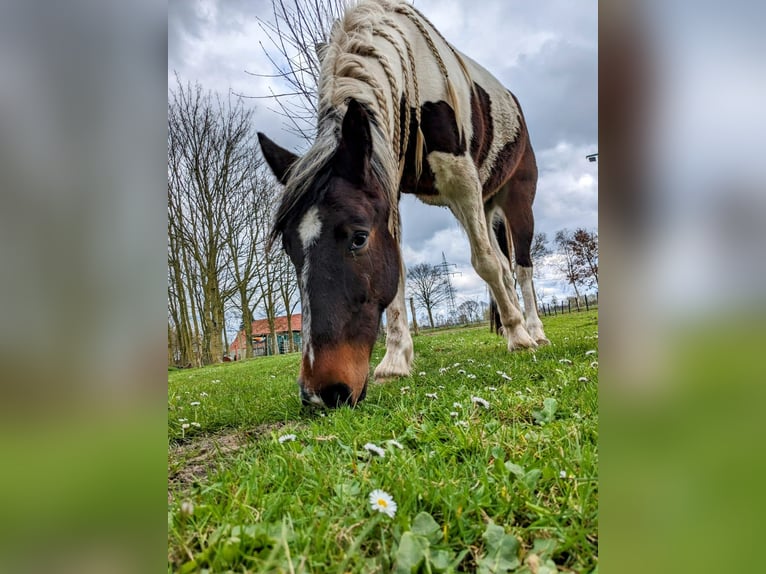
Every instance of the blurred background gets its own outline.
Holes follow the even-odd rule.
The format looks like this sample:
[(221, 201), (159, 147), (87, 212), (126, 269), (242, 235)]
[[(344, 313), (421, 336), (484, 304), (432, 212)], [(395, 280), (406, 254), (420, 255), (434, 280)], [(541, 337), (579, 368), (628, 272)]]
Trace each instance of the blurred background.
[[(165, 6), (150, 2), (73, 2), (64, 4), (6, 3), (0, 4), (0, 352), (2, 364), (0, 509), (0, 571), (143, 572), (163, 567), (165, 540), (163, 500), (166, 478), (166, 217), (167, 35)], [(763, 445), (765, 306), (766, 163), (761, 144), (766, 128), (765, 6), (754, 2), (616, 1), (599, 4), (599, 228), (602, 250), (600, 301), (602, 566), (605, 572), (757, 572), (765, 501), (759, 487), (766, 463)]]

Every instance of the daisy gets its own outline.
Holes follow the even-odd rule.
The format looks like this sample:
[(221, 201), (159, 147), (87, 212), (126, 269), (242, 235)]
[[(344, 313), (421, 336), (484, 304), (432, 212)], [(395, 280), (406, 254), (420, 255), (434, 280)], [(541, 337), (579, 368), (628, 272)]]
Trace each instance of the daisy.
[(279, 437), (278, 440), (280, 444), (290, 441), (294, 441), (297, 439), (296, 435), (292, 434), (286, 434)]
[(457, 402), (454, 402), (453, 404), (453, 408), (463, 409), (461, 408), (463, 408), (461, 403)]
[(376, 510), (393, 518), (397, 509), (397, 505), (389, 493), (379, 489), (375, 489), (369, 496), (369, 502), (372, 510)]
[(402, 449), (404, 448), (402, 444), (397, 441), (393, 439), (391, 439), (386, 441), (387, 443), (400, 449)]
[(499, 370), (495, 372), (499, 375), (504, 379), (509, 380), (512, 380), (512, 378), (504, 372)]
[(203, 397), (207, 397), (209, 396), (208, 393), (203, 391), (203, 392), (200, 393), (200, 397), (205, 398)]
[(182, 429), (186, 429), (190, 428), (190, 424), (189, 423), (185, 423), (183, 424), (182, 425)]
[(595, 350), (589, 350), (584, 354), (587, 356), (596, 354), (597, 351)]
[(200, 428), (201, 426), (201, 424), (197, 422), (191, 422), (190, 424), (195, 427)]
[(560, 478), (565, 479), (567, 478), (567, 474), (566, 471), (562, 470), (559, 474)]
[(598, 368), (598, 361), (594, 361), (590, 363), (590, 367), (593, 368)]
[(478, 404), (482, 406), (486, 409), (489, 409), (490, 405), (489, 402), (484, 399), (480, 397), (475, 396), (471, 396), (471, 400), (474, 404)]
[(386, 457), (385, 456), (385, 451), (380, 447), (372, 443), (366, 443), (363, 448), (372, 453), (376, 454), (382, 458)]
[(468, 427), (469, 425), (467, 421), (458, 421), (454, 424), (457, 426)]
[(192, 406), (199, 406), (201, 403), (198, 401), (193, 401), (189, 404)]
[(466, 371), (463, 369), (459, 369), (458, 372), (458, 374), (466, 374)]
[(579, 377), (578, 380), (578, 382), (588, 382), (588, 379), (585, 377)]
[(454, 418), (459, 416), (459, 413), (455, 411), (453, 411), (449, 413), (451, 417), (453, 417)]
[(468, 374), (466, 375), (468, 379), (475, 379), (477, 378), (475, 374)]
[(426, 376), (426, 372), (425, 371), (421, 371), (420, 373), (419, 371), (419, 376)]
[(559, 360), (559, 363), (563, 364), (567, 364), (569, 365), (573, 364), (571, 360), (569, 359), (564, 358)]
[(437, 393), (427, 393), (424, 395), (428, 398), (434, 399), (438, 398), (437, 395)]

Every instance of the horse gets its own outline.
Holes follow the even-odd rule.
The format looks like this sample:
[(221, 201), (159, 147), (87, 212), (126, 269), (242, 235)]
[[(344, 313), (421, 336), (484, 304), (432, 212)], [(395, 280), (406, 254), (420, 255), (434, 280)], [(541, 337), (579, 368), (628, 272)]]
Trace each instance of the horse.
[[(481, 66), (454, 48), (417, 8), (401, 0), (360, 0), (333, 23), (327, 42), (316, 49), (319, 60), (317, 132), (311, 148), (300, 157), (258, 133), (262, 154), (279, 182), (284, 186), (269, 237), (269, 246), (280, 240), (295, 268), (301, 292), (303, 349), (298, 384), (303, 405), (354, 406), (366, 396), (371, 356), (384, 311), (386, 312), (386, 353), (374, 372), (374, 380), (382, 382), (411, 374), (414, 350), (405, 307), (405, 273), (400, 248), (399, 198), (402, 193), (412, 194), (427, 204), (448, 207), (465, 230), (470, 244), (472, 266), (490, 288), (509, 351), (549, 344), (537, 312), (530, 254), (534, 225), (532, 206), (536, 190), (537, 167), (525, 120), (516, 97)], [(516, 275), (524, 302), (525, 319), (515, 290), (510, 259), (503, 253), (494, 230), (497, 222), (512, 241)]]

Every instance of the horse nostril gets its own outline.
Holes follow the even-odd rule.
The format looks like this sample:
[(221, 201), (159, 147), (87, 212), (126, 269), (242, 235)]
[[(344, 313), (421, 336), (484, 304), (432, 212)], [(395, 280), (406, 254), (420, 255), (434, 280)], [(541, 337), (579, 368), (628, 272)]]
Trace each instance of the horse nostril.
[(352, 398), (352, 392), (349, 386), (343, 383), (335, 383), (325, 387), (318, 392), (325, 405), (331, 408), (335, 408), (344, 405), (349, 405), (353, 406), (355, 404)]

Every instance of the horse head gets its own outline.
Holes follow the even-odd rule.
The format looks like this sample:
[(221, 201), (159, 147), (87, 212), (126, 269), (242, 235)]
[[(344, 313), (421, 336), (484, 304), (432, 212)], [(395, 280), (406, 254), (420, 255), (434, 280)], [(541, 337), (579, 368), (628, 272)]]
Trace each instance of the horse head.
[[(259, 132), (259, 139), (264, 157), (279, 181), (290, 188), (291, 178), (296, 177), (299, 169), (312, 169), (311, 181), (299, 195), (283, 194), (272, 232), (272, 238), (281, 237), (283, 246), (295, 267), (301, 291), (303, 338), (302, 362), (298, 382), (303, 403), (336, 407), (343, 404), (354, 405), (365, 397), (370, 369), (370, 358), (377, 336), (382, 314), (396, 294), (400, 270), (399, 248), (388, 227), (391, 206), (389, 195), (375, 176), (371, 163), (372, 152), (371, 117), (364, 107), (352, 98), (342, 121), (339, 140), (329, 161), (321, 166), (301, 166), (297, 156), (279, 146)], [(317, 141), (314, 146), (329, 143)]]

